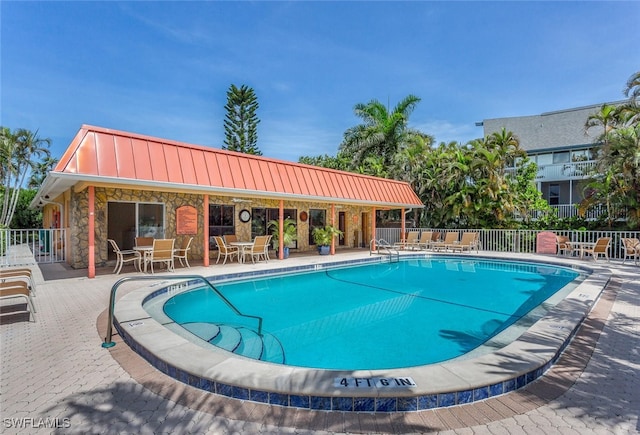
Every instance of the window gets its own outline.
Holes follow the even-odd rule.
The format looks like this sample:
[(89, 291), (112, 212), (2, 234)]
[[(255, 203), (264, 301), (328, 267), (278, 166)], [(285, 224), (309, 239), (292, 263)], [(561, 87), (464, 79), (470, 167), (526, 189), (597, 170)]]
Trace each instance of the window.
[(137, 220), (138, 224), (138, 232), (137, 230), (138, 237), (145, 237), (164, 238), (164, 204), (139, 203), (137, 209), (138, 216)]
[(235, 206), (219, 205), (209, 205), (209, 233), (210, 237), (215, 236), (221, 236), (227, 234), (235, 234), (235, 222), (234, 218), (235, 214)]
[(554, 164), (567, 163), (569, 162), (570, 154), (569, 150), (564, 152), (559, 152), (553, 153), (553, 162)]
[[(251, 236), (253, 240), (256, 236), (272, 234), (274, 232), (269, 230), (267, 227), (268, 222), (279, 219), (279, 208), (252, 208), (252, 219)], [(283, 209), (284, 219), (289, 218), (293, 220), (297, 223), (297, 209)], [(296, 240), (290, 248), (297, 248), (297, 241)]]
[(314, 245), (313, 234), (313, 229), (320, 227), (324, 227), (326, 224), (326, 210), (322, 209), (309, 209), (309, 245)]
[(549, 205), (559, 205), (560, 195), (560, 188), (559, 184), (550, 184), (549, 186), (548, 197), (548, 201)]

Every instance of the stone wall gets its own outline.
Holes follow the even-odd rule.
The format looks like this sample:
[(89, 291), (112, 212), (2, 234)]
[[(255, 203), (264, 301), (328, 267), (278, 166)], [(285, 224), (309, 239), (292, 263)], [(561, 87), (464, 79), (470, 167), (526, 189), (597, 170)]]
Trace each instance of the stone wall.
[[(168, 192), (95, 187), (95, 262), (98, 267), (107, 265), (110, 248), (107, 241), (108, 220), (107, 211), (107, 202), (130, 202), (161, 203), (165, 204), (165, 238), (176, 238), (176, 245), (180, 245), (183, 238), (191, 235), (176, 235), (176, 209), (187, 204), (197, 209), (197, 233), (191, 246), (189, 258), (199, 260), (203, 259), (204, 249), (202, 241), (204, 237), (203, 195)], [(75, 268), (88, 268), (89, 249), (88, 244), (88, 189), (79, 192), (71, 191), (69, 216), (70, 220), (69, 225), (71, 237), (69, 264)], [(243, 224), (238, 218), (239, 211), (244, 208), (279, 208), (279, 200), (252, 198), (250, 202), (234, 204), (229, 197), (217, 196), (209, 196), (209, 204), (235, 205), (235, 228), (239, 240), (251, 240), (251, 221)], [(331, 219), (331, 208), (329, 204), (320, 202), (285, 201), (284, 208), (297, 210), (298, 238), (298, 251), (304, 251), (316, 248), (308, 244), (309, 221), (300, 221), (299, 214), (310, 209), (326, 209), (328, 223)], [(335, 207), (336, 227), (339, 212), (346, 212), (345, 247), (353, 247), (358, 242), (354, 240), (354, 231), (360, 231), (361, 212), (371, 212), (370, 207), (346, 206)], [(217, 250), (209, 254), (214, 259), (217, 255)], [(360, 235), (360, 240), (366, 240), (367, 236)], [(369, 227), (367, 233), (371, 232)]]

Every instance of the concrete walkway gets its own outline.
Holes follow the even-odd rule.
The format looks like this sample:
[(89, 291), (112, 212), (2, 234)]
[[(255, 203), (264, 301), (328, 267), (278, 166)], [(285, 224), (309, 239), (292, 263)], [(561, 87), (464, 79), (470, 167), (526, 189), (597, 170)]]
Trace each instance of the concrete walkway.
[[(66, 270), (61, 264), (42, 265), (35, 301), (37, 322), (30, 322), (24, 314), (2, 315), (0, 330), (0, 433), (98, 433), (102, 434), (201, 433), (218, 434), (239, 433), (400, 433), (503, 434), (619, 434), (640, 433), (640, 267), (612, 262), (609, 266), (615, 276), (583, 330), (569, 347), (560, 362), (539, 380), (522, 390), (479, 403), (425, 412), (391, 414), (310, 412), (239, 401), (197, 391), (168, 378), (143, 362), (121, 342), (112, 351), (101, 348), (104, 315), (111, 287), (118, 278), (135, 275), (131, 267), (119, 276), (111, 275), (111, 269), (99, 270), (97, 278), (87, 279), (85, 271)], [(187, 272), (208, 276), (237, 269), (265, 268), (282, 262), (273, 261), (266, 265), (213, 265), (208, 268), (194, 266)], [(319, 261), (320, 256), (291, 256), (287, 264)], [(119, 290), (124, 296), (135, 284), (127, 283)], [(367, 251), (341, 254), (347, 256), (369, 255)], [(11, 308), (0, 307), (4, 314)]]

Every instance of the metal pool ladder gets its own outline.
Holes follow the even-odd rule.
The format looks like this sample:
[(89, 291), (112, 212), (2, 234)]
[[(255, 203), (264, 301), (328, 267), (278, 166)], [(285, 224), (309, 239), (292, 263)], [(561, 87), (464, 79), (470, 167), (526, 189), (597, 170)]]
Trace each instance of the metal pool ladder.
[(160, 277), (154, 276), (139, 276), (125, 277), (119, 280), (112, 286), (110, 296), (108, 320), (107, 334), (102, 345), (103, 348), (109, 348), (115, 346), (115, 342), (112, 341), (113, 327), (113, 322), (116, 292), (119, 286), (125, 282), (132, 281), (139, 281), (152, 280), (156, 281), (163, 280), (194, 280), (201, 281), (213, 290), (223, 301), (227, 305), (238, 315), (244, 317), (257, 319), (258, 323), (258, 335), (262, 337), (262, 327), (263, 319), (259, 316), (244, 314), (237, 309), (215, 286), (204, 277), (200, 275), (180, 275), (176, 276), (164, 276)]
[[(383, 239), (372, 239), (370, 242), (370, 254), (371, 256), (374, 252), (380, 255), (388, 255), (390, 262), (398, 262), (399, 260), (399, 251), (392, 245)], [(373, 248), (375, 244), (375, 249)]]

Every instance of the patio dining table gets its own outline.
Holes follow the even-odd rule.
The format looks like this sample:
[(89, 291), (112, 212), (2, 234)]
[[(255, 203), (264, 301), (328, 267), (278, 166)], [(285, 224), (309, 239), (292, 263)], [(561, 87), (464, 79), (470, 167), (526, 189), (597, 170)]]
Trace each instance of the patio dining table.
[(232, 246), (238, 247), (239, 252), (238, 255), (238, 262), (240, 263), (244, 263), (246, 250), (253, 247), (254, 246), (254, 242), (230, 242), (229, 245)]
[(571, 242), (572, 247), (575, 247), (575, 250), (579, 250), (580, 254), (580, 259), (583, 259), (586, 248), (587, 249), (593, 248), (595, 246), (595, 242)]

